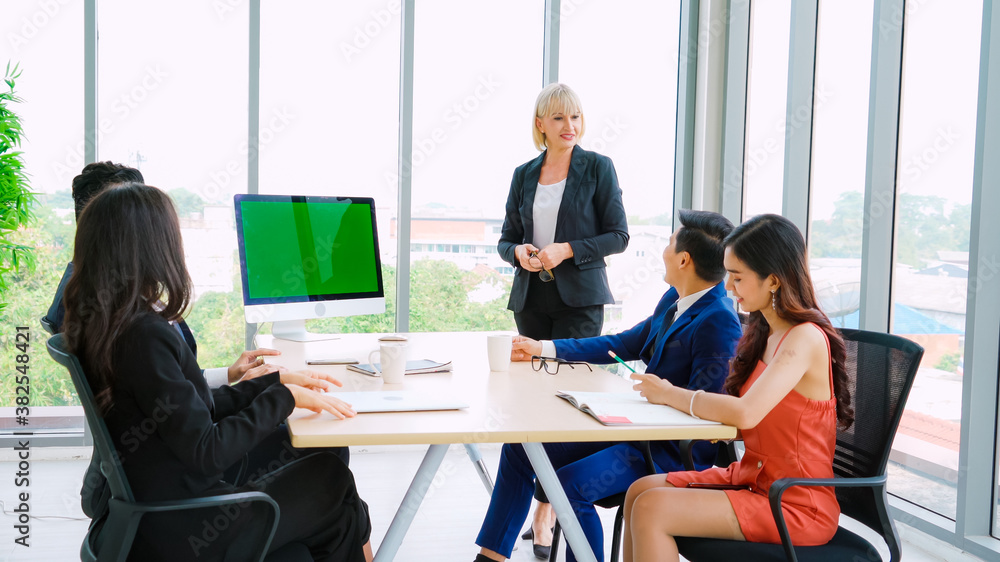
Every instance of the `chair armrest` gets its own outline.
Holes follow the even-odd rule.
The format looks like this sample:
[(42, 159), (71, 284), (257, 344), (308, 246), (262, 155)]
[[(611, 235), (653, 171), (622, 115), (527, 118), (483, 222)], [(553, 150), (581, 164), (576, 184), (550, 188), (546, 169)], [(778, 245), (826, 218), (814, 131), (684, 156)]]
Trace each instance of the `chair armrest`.
[(647, 474), (652, 475), (657, 473), (651, 450), (651, 441), (642, 441), (637, 444), (642, 452), (645, 462)]
[(228, 505), (237, 505), (245, 507), (252, 502), (261, 502), (269, 505), (267, 526), (268, 532), (259, 551), (262, 557), (269, 547), (275, 531), (280, 513), (277, 503), (267, 494), (260, 492), (242, 492), (230, 494), (164, 501), (131, 503), (115, 499), (109, 500), (109, 513), (103, 532), (108, 536), (104, 540), (105, 547), (99, 554), (99, 562), (106, 560), (125, 560), (133, 542), (141, 519), (147, 513), (181, 511)]
[(680, 457), (685, 469), (689, 471), (695, 470), (693, 458), (693, 447), (695, 440), (689, 439), (685, 439), (678, 442)]
[(138, 502), (131, 504), (126, 504), (131, 511), (146, 513), (189, 510), (209, 507), (256, 502), (263, 502), (271, 505), (274, 513), (279, 513), (279, 508), (276, 502), (269, 496), (262, 492), (242, 492), (229, 494), (185, 499), (155, 502)]
[(827, 487), (875, 487), (884, 486), (888, 480), (886, 474), (874, 477), (858, 478), (831, 478), (827, 479), (809, 478), (784, 478), (776, 480), (769, 489), (769, 501), (772, 513), (787, 557), (790, 562), (797, 562), (797, 560), (781, 507), (781, 500), (785, 491), (794, 486)]

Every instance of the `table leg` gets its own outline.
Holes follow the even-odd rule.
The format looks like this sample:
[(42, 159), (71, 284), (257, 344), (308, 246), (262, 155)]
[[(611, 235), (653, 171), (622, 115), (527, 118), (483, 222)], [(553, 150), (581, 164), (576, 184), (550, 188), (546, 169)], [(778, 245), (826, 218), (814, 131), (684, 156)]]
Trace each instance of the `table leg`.
[(483, 460), (477, 445), (473, 444), (464, 444), (465, 448), (470, 460), (475, 466), (484, 485), (487, 491), (488, 495), (492, 495), (494, 485), (491, 477)]
[(535, 472), (536, 477), (541, 484), (544, 491), (556, 514), (568, 544), (572, 547), (577, 560), (581, 562), (596, 562), (596, 558), (583, 532), (580, 524), (559, 481), (554, 469), (541, 443), (523, 443), (524, 449)]
[(430, 446), (403, 499), (382, 541), (374, 558), (374, 562), (381, 562), (393, 560), (434, 477), (444, 458), (449, 446), (445, 444), (430, 445)]

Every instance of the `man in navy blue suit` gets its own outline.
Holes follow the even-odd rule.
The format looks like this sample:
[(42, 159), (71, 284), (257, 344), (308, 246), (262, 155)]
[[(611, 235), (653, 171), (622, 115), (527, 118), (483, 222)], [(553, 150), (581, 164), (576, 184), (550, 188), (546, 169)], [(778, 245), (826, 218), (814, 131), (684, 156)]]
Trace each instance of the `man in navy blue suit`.
[[(621, 334), (541, 342), (518, 336), (513, 347), (512, 360), (526, 361), (535, 355), (595, 363), (612, 363), (609, 349), (624, 360), (643, 360), (646, 370), (683, 387), (720, 393), (742, 331), (735, 308), (724, 287), (723, 240), (734, 227), (729, 220), (714, 212), (680, 210), (681, 228), (673, 233), (663, 255), (666, 282), (671, 285), (650, 317)], [(556, 443), (544, 445), (598, 559), (603, 555), (603, 531), (592, 502), (625, 491), (634, 480), (645, 475), (645, 464), (641, 451), (632, 443)], [(477, 544), (483, 548), (477, 560), (502, 560), (509, 556), (530, 505), (534, 473), (521, 445), (504, 445), (494, 492)], [(663, 441), (650, 444), (653, 459), (661, 473), (684, 469), (676, 442)], [(697, 469), (712, 465), (717, 448), (708, 442), (694, 446), (693, 456)], [(546, 526), (538, 527), (533, 533), (548, 533)], [(575, 560), (570, 552), (566, 560)]]

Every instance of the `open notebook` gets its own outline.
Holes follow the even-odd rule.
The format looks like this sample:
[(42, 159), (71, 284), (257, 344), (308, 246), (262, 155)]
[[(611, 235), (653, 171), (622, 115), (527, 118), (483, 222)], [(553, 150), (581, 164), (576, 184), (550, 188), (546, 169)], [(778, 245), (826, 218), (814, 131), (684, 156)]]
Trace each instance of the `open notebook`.
[(469, 407), (467, 403), (449, 396), (434, 394), (426, 394), (413, 391), (400, 390), (396, 391), (339, 392), (332, 392), (328, 394), (341, 399), (352, 405), (357, 413), (449, 410), (463, 409)]
[(557, 391), (556, 395), (566, 400), (575, 407), (592, 416), (604, 425), (718, 425), (718, 422), (698, 419), (669, 406), (650, 403), (635, 391), (615, 393), (603, 392)]

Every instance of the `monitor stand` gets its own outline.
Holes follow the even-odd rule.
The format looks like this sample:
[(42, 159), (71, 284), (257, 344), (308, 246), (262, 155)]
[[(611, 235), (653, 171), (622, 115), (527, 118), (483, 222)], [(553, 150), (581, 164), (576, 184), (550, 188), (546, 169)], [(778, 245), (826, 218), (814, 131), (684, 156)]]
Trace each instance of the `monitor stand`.
[(338, 335), (332, 334), (318, 334), (306, 332), (304, 320), (300, 320), (276, 321), (272, 322), (272, 334), (275, 338), (299, 342), (307, 342), (340, 339)]

